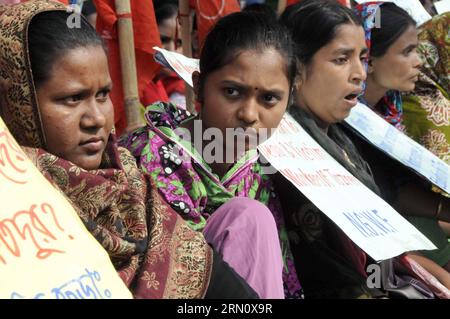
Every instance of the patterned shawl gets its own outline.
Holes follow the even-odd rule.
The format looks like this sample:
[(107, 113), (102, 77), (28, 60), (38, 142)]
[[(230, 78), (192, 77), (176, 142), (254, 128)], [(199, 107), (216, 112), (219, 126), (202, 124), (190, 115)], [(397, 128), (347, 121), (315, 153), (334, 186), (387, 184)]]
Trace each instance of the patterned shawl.
[(55, 156), (45, 151), (45, 143), (35, 91), (32, 81), (30, 65), (26, 44), (27, 30), (30, 21), (37, 13), (45, 11), (65, 10), (64, 6), (50, 1), (36, 0), (13, 6), (0, 6), (0, 82), (4, 88), (2, 104), (0, 110), (9, 129), (45, 177), (69, 199), (87, 228), (107, 251), (120, 276), (137, 298), (199, 298), (205, 295), (212, 267), (212, 252), (201, 234), (191, 230), (186, 224), (159, 196), (155, 188), (138, 169), (134, 159), (128, 151), (117, 147), (115, 136), (111, 134), (99, 169), (87, 171), (61, 158)]
[(422, 57), (424, 63), (422, 67), (422, 71), (442, 88), (448, 98), (450, 94), (450, 12), (447, 12), (434, 17), (429, 21), (420, 27), (418, 52)]
[(404, 118), (404, 122), (408, 135), (446, 162), (450, 165), (450, 13), (446, 13), (434, 17), (420, 28), (418, 52), (422, 59), (423, 63), (420, 76), (414, 91), (403, 96)]
[[(401, 97), (400, 92), (389, 90), (386, 94), (373, 108), (375, 112), (376, 112), (392, 125), (401, 130), (403, 130), (402, 121), (403, 114)], [(376, 26), (376, 14), (383, 2), (374, 1), (361, 4), (355, 7), (357, 13), (361, 18), (363, 22), (363, 26), (365, 31), (366, 43), (370, 52), (372, 31)], [(361, 102), (368, 105), (367, 101), (360, 97)]]
[(160, 102), (147, 107), (145, 115), (148, 126), (139, 129), (128, 135), (121, 137), (119, 144), (130, 150), (137, 160), (140, 169), (150, 175), (157, 186), (161, 195), (188, 223), (193, 230), (202, 231), (209, 216), (218, 208), (230, 199), (236, 196), (247, 197), (258, 200), (268, 206), (273, 214), (278, 227), (285, 267), (283, 274), (286, 298), (300, 298), (302, 294), (291, 255), (278, 200), (271, 188), (271, 182), (268, 176), (263, 173), (263, 168), (258, 160), (259, 156), (256, 150), (250, 150), (230, 168), (228, 172), (220, 179), (211, 169), (194, 147), (191, 141), (181, 139), (177, 133), (181, 133), (180, 124), (195, 119), (187, 111), (174, 105)]

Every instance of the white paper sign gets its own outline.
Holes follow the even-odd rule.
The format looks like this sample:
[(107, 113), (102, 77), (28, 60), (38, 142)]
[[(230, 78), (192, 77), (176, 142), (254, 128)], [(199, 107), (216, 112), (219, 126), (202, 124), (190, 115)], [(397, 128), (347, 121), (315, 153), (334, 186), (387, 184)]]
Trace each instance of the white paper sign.
[(154, 57), (155, 61), (166, 67), (170, 68), (175, 72), (188, 84), (193, 87), (192, 77), (192, 73), (199, 70), (199, 60), (195, 59), (189, 58), (181, 54), (175, 52), (171, 52), (161, 48), (157, 47), (153, 47), (156, 51)]
[[(258, 147), (260, 151), (272, 165), (284, 175), (321, 210), (329, 217), (359, 246), (375, 260), (384, 260), (401, 254), (406, 251), (426, 249), (437, 249), (432, 243), (391, 207), (356, 179), (339, 164), (314, 141), (293, 118), (286, 114), (277, 130), (269, 140)], [(172, 60), (182, 65), (185, 61), (189, 61), (190, 66), (198, 70), (199, 60), (191, 59), (179, 54), (174, 54), (165, 50), (160, 50), (161, 58), (157, 61), (166, 66), (170, 66), (167, 61)], [(173, 71), (184, 70), (182, 66)]]
[[(416, 22), (420, 25), (431, 19), (431, 16), (422, 5), (419, 0), (377, 0), (383, 2), (392, 2), (405, 10), (414, 18)], [(359, 4), (368, 2), (372, 2), (374, 0), (354, 0)]]
[(450, 166), (436, 156), (418, 143), (411, 139), (391, 125), (365, 105), (360, 103), (352, 109), (349, 117), (346, 120), (347, 123), (374, 145), (386, 153), (406, 166), (412, 169), (443, 190), (450, 194)]
[(442, 0), (434, 3), (434, 6), (438, 14), (441, 14), (446, 12), (450, 12), (450, 0)]
[(390, 206), (354, 177), (337, 162), (311, 137), (304, 130), (290, 115), (286, 114), (273, 136), (268, 140), (258, 147), (262, 155), (324, 213), (332, 220), (346, 233), (349, 238), (375, 260), (383, 260), (397, 256), (407, 251), (436, 249), (432, 243), (413, 226)]

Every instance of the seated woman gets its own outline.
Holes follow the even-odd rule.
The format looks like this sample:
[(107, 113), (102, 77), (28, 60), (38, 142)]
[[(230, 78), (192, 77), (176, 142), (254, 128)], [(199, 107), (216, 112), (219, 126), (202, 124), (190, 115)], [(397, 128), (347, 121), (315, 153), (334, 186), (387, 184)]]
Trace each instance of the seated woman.
[[(369, 166), (361, 156), (353, 143), (345, 133), (340, 123), (349, 115), (350, 111), (357, 103), (357, 96), (361, 93), (366, 74), (364, 65), (368, 54), (361, 20), (350, 10), (328, 0), (306, 0), (299, 4), (289, 7), (281, 17), (281, 21), (290, 29), (297, 47), (297, 55), (300, 65), (294, 103), (288, 110), (296, 120), (332, 157), (376, 194), (380, 195), (380, 191), (375, 181)], [(367, 287), (366, 265), (374, 262), (345, 235), (330, 219), (280, 175), (275, 175), (276, 189), (281, 197), (291, 246), (296, 266), (307, 298), (354, 298), (377, 297), (382, 295), (380, 290)], [(418, 278), (427, 277), (434, 284), (431, 288), (415, 279), (405, 282), (404, 277), (398, 286), (392, 285), (393, 265), (397, 260), (386, 260), (380, 265), (389, 272), (382, 276), (383, 286), (390, 296), (419, 298), (424, 296), (431, 297), (442, 286), (413, 260), (401, 257), (397, 261), (417, 269)]]
[(107, 60), (102, 41), (83, 17), (80, 28), (69, 29), (66, 23), (68, 16), (65, 6), (52, 1), (36, 0), (12, 6), (0, 6), (0, 113), (11, 132), (46, 178), (68, 198), (79, 214), (86, 227), (108, 253), (118, 273), (137, 298), (253, 298), (257, 295), (208, 245), (202, 235), (191, 230), (187, 225), (161, 198), (150, 180), (138, 170), (135, 160), (128, 151), (117, 146), (115, 136), (111, 132), (113, 128), (113, 109), (109, 94), (111, 86)]
[(408, 135), (432, 152), (437, 156), (450, 165), (450, 40), (448, 36), (448, 31), (450, 28), (450, 12), (435, 17), (420, 27), (418, 36), (419, 40), (417, 51), (420, 57), (423, 62), (419, 76), (419, 80), (416, 83), (414, 91), (410, 92), (405, 92), (402, 97), (404, 114), (403, 121)]
[[(254, 233), (247, 223), (251, 220), (240, 220), (239, 216), (222, 216), (218, 214), (219, 207), (236, 197), (246, 197), (258, 200), (269, 207), (275, 216), (281, 239), (285, 265), (283, 274), (286, 296), (296, 298), (301, 297), (301, 291), (285, 239), (282, 218), (277, 214), (276, 205), (277, 198), (273, 198), (268, 177), (262, 174), (263, 169), (258, 161), (256, 142), (262, 140), (263, 134), (278, 126), (287, 106), (296, 70), (289, 34), (276, 21), (258, 13), (242, 12), (229, 15), (220, 20), (210, 32), (205, 40), (200, 59), (200, 71), (193, 74), (194, 89), (197, 100), (201, 105), (201, 113), (196, 117), (171, 104), (160, 103), (149, 106), (146, 111), (147, 126), (121, 138), (120, 144), (129, 149), (136, 158), (140, 168), (151, 175), (164, 199), (185, 219), (194, 230), (203, 231), (206, 237), (219, 251), (224, 253), (224, 258), (239, 274), (250, 271), (242, 269), (248, 266), (238, 264), (235, 259), (239, 257), (240, 245), (246, 241), (265, 242), (266, 248), (262, 247), (246, 258), (252, 269), (259, 264), (260, 255), (271, 254), (271, 245), (280, 246), (279, 240), (268, 233)], [(217, 229), (210, 223), (220, 218), (230, 232), (234, 231), (236, 235), (225, 238), (218, 237)], [(237, 146), (234, 137), (235, 129), (253, 131), (246, 137), (242, 134), (237, 133)], [(262, 222), (264, 218), (260, 211), (255, 211), (250, 218)], [(274, 266), (268, 268), (281, 270), (281, 255), (279, 260), (273, 259)], [(252, 280), (251, 284), (254, 288), (259, 284)], [(276, 296), (283, 297), (282, 289)], [(238, 228), (228, 224), (234, 221)], [(226, 251), (230, 251), (230, 256), (226, 256)], [(230, 242), (235, 237), (236, 243)]]
[[(355, 97), (362, 89), (362, 84), (366, 77), (363, 62), (367, 54), (363, 28), (359, 19), (351, 10), (331, 1), (323, 0), (306, 0), (287, 8), (280, 19), (289, 28), (296, 46), (296, 55), (300, 63), (299, 74), (294, 95), (294, 104), (290, 106), (289, 112), (315, 140), (348, 170), (376, 193), (377, 188), (367, 165), (358, 154), (351, 143), (335, 124), (343, 120), (357, 102)], [(367, 257), (334, 223), (284, 178), (277, 174), (274, 178), (277, 192), (280, 196), (294, 260), (306, 298), (365, 298), (381, 295), (378, 290), (367, 288), (365, 268)]]
[[(403, 121), (407, 134), (445, 162), (450, 165), (450, 70), (450, 40), (447, 34), (450, 27), (450, 11), (434, 17), (419, 28), (419, 42), (417, 51), (423, 62), (420, 73), (413, 92), (406, 92), (402, 93), (403, 103)], [(450, 238), (450, 224), (439, 220), (439, 225)]]
[[(406, 11), (391, 3), (373, 3), (356, 6), (364, 21), (366, 29), (366, 38), (370, 44), (370, 56), (368, 62), (368, 73), (365, 91), (360, 100), (397, 128), (404, 131), (401, 92), (413, 91), (418, 78), (421, 61), (416, 51), (418, 43), (416, 24)], [(363, 156), (368, 161), (385, 200), (404, 216), (439, 248), (435, 250), (408, 254), (439, 279), (446, 287), (450, 289), (450, 245), (445, 234), (438, 224), (439, 218), (447, 222), (450, 217), (450, 199), (431, 191), (431, 185), (423, 180), (397, 161), (390, 158), (382, 152), (349, 131)], [(380, 9), (380, 27), (374, 27), (373, 15)]]

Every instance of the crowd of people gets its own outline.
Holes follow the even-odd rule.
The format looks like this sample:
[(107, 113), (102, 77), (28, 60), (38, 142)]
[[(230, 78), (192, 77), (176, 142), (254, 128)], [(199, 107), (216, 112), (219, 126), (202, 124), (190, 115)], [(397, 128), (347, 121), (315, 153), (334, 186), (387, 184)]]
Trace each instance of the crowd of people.
[[(334, 0), (303, 0), (287, 7), (279, 17), (267, 6), (254, 4), (220, 19), (210, 31), (198, 52), (201, 70), (192, 74), (198, 114), (188, 113), (184, 99), (185, 83), (169, 70), (164, 68), (147, 87), (141, 101), (144, 106), (145, 126), (119, 136), (115, 135), (113, 107), (108, 94), (114, 87), (109, 74), (106, 47), (90, 21), (83, 17), (80, 28), (68, 28), (66, 6), (51, 0), (30, 0), (17, 4), (0, 6), (0, 115), (17, 141), (42, 174), (68, 198), (87, 228), (107, 252), (116, 270), (136, 298), (426, 298), (450, 298), (450, 196), (362, 138), (344, 121), (356, 104), (363, 103), (396, 128), (420, 143), (446, 162), (450, 164), (449, 117), (450, 12), (438, 15), (419, 27), (408, 12), (394, 4), (374, 1), (349, 8)], [(359, 181), (393, 207), (438, 247), (430, 251), (413, 251), (382, 262), (385, 276), (401, 278), (396, 285), (373, 287), (367, 285), (367, 265), (376, 263), (341, 229), (280, 173), (267, 174), (256, 147), (245, 138), (245, 149), (237, 150), (234, 141), (227, 138), (227, 130), (251, 129), (256, 137), (277, 127), (287, 111), (318, 144)], [(156, 19), (164, 49), (178, 52), (181, 44), (176, 2), (154, 0)], [(220, 153), (234, 155), (221, 159), (206, 157), (203, 151), (215, 136)], [(158, 285), (147, 285), (145, 275), (153, 272)], [(373, 23), (374, 12), (380, 12), (380, 26)], [(200, 136), (200, 140), (187, 139), (182, 136)], [(207, 135), (212, 128), (220, 134)]]

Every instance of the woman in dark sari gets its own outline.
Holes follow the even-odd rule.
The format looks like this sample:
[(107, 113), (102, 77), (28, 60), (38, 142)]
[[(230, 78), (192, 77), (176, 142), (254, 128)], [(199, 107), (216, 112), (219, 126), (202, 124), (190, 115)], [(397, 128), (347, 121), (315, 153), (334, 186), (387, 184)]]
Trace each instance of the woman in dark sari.
[[(376, 2), (371, 2), (356, 7), (358, 13), (363, 20), (365, 30), (366, 42), (370, 49), (368, 63), (366, 87), (364, 93), (360, 98), (361, 102), (366, 105), (392, 125), (407, 134), (409, 130), (417, 130), (414, 126), (405, 127), (402, 92), (412, 92), (418, 82), (421, 86), (424, 81), (431, 81), (426, 75), (420, 72), (422, 62), (416, 51), (418, 44), (418, 32), (416, 28), (416, 23), (406, 11), (392, 3)], [(402, 164), (391, 158), (365, 141), (349, 130), (348, 134), (357, 146), (363, 157), (367, 160), (373, 171), (377, 184), (380, 188), (383, 198), (390, 204), (427, 237), (431, 240), (438, 249), (429, 251), (411, 252), (408, 255), (437, 277), (446, 287), (450, 289), (450, 245), (445, 234), (439, 225), (438, 220), (448, 221), (448, 214), (450, 210), (450, 200), (437, 192), (430, 191), (432, 185), (413, 173)], [(430, 102), (438, 107), (440, 101), (439, 97), (428, 90)], [(381, 17), (379, 27), (374, 24), (375, 16)], [(420, 115), (416, 113), (412, 118), (419, 119)]]
[[(351, 143), (334, 123), (343, 120), (348, 114), (353, 103), (353, 96), (345, 97), (359, 92), (365, 75), (361, 60), (365, 57), (366, 51), (363, 29), (359, 20), (349, 9), (330, 1), (307, 0), (287, 8), (280, 20), (288, 27), (292, 34), (297, 50), (296, 54), (300, 64), (299, 79), (296, 86), (294, 105), (290, 107), (289, 112), (313, 138), (347, 169), (374, 191), (378, 190), (371, 176), (367, 164), (353, 150)], [(379, 291), (367, 288), (365, 268), (367, 257), (336, 225), (313, 204), (282, 177), (276, 176), (276, 190), (280, 194), (291, 246), (300, 280), (305, 292), (305, 298), (365, 298), (380, 295)], [(342, 80), (344, 71), (348, 79)]]
[[(289, 111), (298, 123), (342, 166), (379, 197), (383, 195), (375, 180), (370, 167), (346, 132), (341, 122), (349, 115), (351, 110), (358, 102), (358, 97), (362, 92), (366, 74), (365, 66), (368, 56), (368, 48), (366, 44), (361, 20), (350, 10), (333, 2), (324, 0), (306, 0), (289, 8), (280, 18), (291, 31), (298, 50), (297, 54), (300, 64), (300, 78), (296, 88), (295, 101)], [(299, 196), (282, 198), (290, 240), (301, 282), (305, 292), (305, 296), (342, 298), (375, 297), (380, 296), (380, 290), (368, 289), (366, 267), (374, 262), (342, 232), (339, 228), (305, 197)], [(450, 296), (442, 285), (435, 285), (436, 279), (418, 265), (413, 259), (402, 257), (381, 262), (382, 269), (386, 270), (382, 275), (383, 289), (389, 292), (389, 297), (399, 296), (413, 298), (433, 297), (429, 287), (421, 283), (417, 285), (416, 279), (397, 280), (394, 264), (402, 264), (420, 270), (420, 277), (433, 286), (433, 292), (442, 293), (441, 296)], [(279, 194), (291, 194), (287, 187), (293, 188), (283, 179), (277, 178)]]

